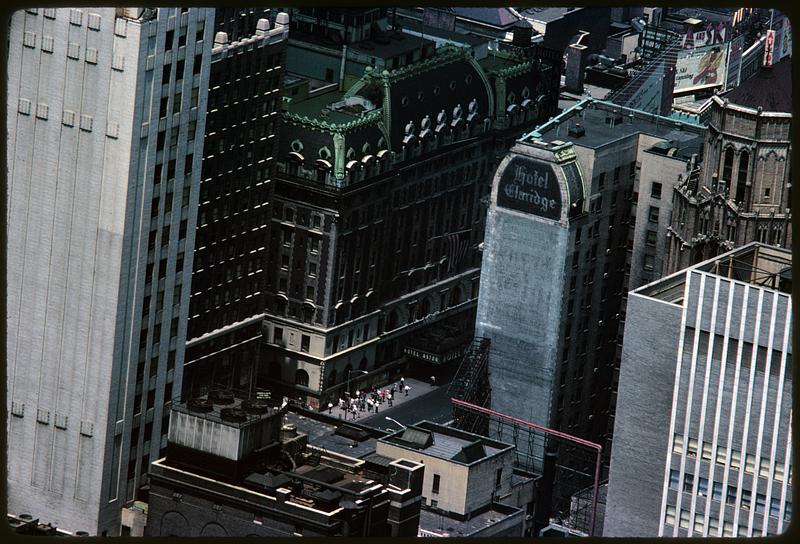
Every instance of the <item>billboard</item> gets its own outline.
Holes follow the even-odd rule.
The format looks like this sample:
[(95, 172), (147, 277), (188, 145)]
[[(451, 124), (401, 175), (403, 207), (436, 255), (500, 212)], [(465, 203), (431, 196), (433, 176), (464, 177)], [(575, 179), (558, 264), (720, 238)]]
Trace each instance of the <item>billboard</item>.
[(740, 72), (742, 61), (744, 43), (745, 35), (741, 35), (730, 42), (727, 66), (727, 74), (725, 88), (727, 91), (739, 85), (740, 76)]
[(726, 42), (730, 33), (725, 22), (718, 22), (716, 25), (712, 23), (707, 23), (703, 30), (695, 32), (690, 28), (682, 39), (681, 46), (685, 49), (692, 49), (712, 45), (720, 44)]
[(676, 63), (675, 83), (674, 90), (678, 92), (721, 86), (726, 83), (726, 63), (728, 55), (728, 43), (686, 50), (679, 52)]
[(786, 56), (790, 56), (791, 52), (791, 28), (789, 18), (784, 16), (779, 21), (777, 26), (773, 54), (773, 63), (777, 63)]

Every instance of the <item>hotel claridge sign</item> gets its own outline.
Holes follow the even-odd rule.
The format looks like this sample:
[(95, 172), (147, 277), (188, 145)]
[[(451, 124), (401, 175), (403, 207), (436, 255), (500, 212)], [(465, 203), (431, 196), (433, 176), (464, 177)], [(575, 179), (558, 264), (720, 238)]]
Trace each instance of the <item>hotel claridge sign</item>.
[(10, 14), (7, 39), (7, 523), (22, 535), (100, 536), (757, 537), (788, 532), (792, 518), (792, 350), (791, 13), (763, 7), (284, 7), (23, 8)]

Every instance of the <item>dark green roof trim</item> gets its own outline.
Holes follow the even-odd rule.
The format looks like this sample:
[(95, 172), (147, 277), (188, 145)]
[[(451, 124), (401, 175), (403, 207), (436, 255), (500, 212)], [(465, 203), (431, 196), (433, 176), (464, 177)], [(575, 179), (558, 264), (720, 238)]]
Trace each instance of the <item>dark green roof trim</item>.
[(367, 113), (355, 118), (351, 121), (344, 123), (329, 122), (318, 118), (305, 116), (284, 111), (281, 115), (286, 121), (315, 128), (332, 133), (340, 133), (344, 134), (369, 125), (377, 125), (382, 119), (382, 111), (380, 107)]

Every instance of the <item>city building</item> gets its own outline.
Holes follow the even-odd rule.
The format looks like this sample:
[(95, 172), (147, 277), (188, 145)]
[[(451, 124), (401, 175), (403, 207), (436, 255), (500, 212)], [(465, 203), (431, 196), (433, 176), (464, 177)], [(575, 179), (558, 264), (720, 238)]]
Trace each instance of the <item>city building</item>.
[(493, 410), (602, 444), (606, 461), (610, 452), (621, 330), (624, 325), (625, 297), (629, 287), (647, 283), (657, 276), (671, 210), (670, 191), (700, 149), (704, 132), (701, 127), (591, 99), (577, 104), (522, 138), (496, 172), (488, 215), (475, 336), (489, 339), (489, 370)]
[[(556, 113), (559, 57), (556, 53), (535, 47), (490, 52), (478, 62), (467, 49), (444, 45), (427, 57), (398, 68), (379, 71), (368, 65), (358, 80), (345, 91), (335, 87), (314, 87), (311, 77), (296, 75), (300, 67), (288, 66), (294, 85), (304, 89), (292, 95), (288, 84), (280, 136), (268, 255), (267, 300), (258, 384), (276, 396), (290, 396), (316, 408), (338, 400), (349, 386), (355, 388), (372, 373), (394, 368), (394, 380), (410, 360), (412, 368), (424, 369), (426, 379), (439, 365), (457, 360), (471, 338), (478, 285), (480, 245), (484, 230), (484, 205), (497, 151), (502, 152), (523, 132)], [(451, 345), (439, 341), (454, 330), (458, 341)]]
[(628, 323), (625, 333), (604, 532), (604, 536), (677, 536), (740, 537), (779, 535), (789, 526), (792, 509), (791, 473), (792, 367), (791, 252), (753, 242), (631, 292), (628, 302)]
[(119, 535), (121, 508), (147, 490), (146, 467), (163, 449), (170, 401), (181, 389), (193, 248), (203, 142), (214, 11), (196, 8), (31, 8), (13, 13), (9, 27), (7, 127), (9, 177), (7, 338), (8, 444), (8, 507), (69, 531), (103, 535)]
[(369, 465), (363, 460), (309, 445), (309, 436), (284, 420), (286, 407), (277, 408), (260, 401), (243, 401), (225, 392), (191, 400), (172, 409), (167, 456), (151, 464), (151, 488), (145, 536), (213, 537), (238, 536), (284, 537), (289, 536), (383, 536), (408, 537), (417, 535), (424, 464), (405, 458), (391, 461), (384, 466)]
[(712, 97), (702, 164), (696, 164), (672, 190), (673, 211), (668, 229), (668, 242), (665, 248), (664, 273), (669, 274), (753, 241), (785, 248), (792, 248), (791, 216), (792, 90), (791, 58), (787, 58), (771, 67), (762, 67), (759, 73), (724, 95)]
[(478, 537), (518, 537), (527, 534), (533, 514), (535, 479), (514, 470), (515, 454), (513, 445), (431, 422), (423, 421), (377, 440), (376, 455), (366, 458), (375, 461), (407, 458), (417, 460), (426, 467), (421, 492), (424, 504), (420, 519), (421, 536)]
[[(266, 271), (270, 261), (268, 246), (275, 161), (277, 157), (288, 23), (286, 13), (267, 13), (267, 17), (254, 21), (250, 33), (233, 42), (225, 31), (217, 31), (211, 56), (206, 129), (201, 178), (186, 352), (184, 396), (193, 396), (216, 387), (246, 389), (252, 385), (260, 350), (262, 324), (265, 308)], [(219, 22), (218, 28), (233, 27), (242, 33), (240, 17), (229, 14)], [(253, 19), (245, 13), (241, 19)]]
[[(490, 40), (493, 46), (505, 40), (511, 34), (515, 32), (521, 23), (528, 28), (533, 28), (516, 9), (508, 7), (418, 7), (416, 8), (397, 8), (397, 14), (393, 16), (393, 23), (403, 27), (415, 23), (468, 36), (477, 37)], [(537, 36), (540, 42), (542, 37)]]
[(520, 10), (520, 14), (531, 24), (534, 30), (543, 36), (542, 45), (562, 53), (573, 43), (575, 37), (585, 32), (587, 35), (583, 42), (587, 46), (587, 53), (599, 53), (605, 49), (611, 18), (612, 8), (596, 6), (576, 7), (542, 7), (527, 7)]

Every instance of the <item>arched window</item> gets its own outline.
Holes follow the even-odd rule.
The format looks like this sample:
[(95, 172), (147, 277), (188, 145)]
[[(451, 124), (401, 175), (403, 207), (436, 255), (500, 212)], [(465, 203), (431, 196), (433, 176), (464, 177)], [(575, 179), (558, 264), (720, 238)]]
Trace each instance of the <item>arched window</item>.
[(748, 170), (749, 162), (749, 154), (747, 151), (743, 151), (740, 155), (735, 198), (735, 202), (744, 202), (745, 196), (745, 190)]
[(732, 170), (733, 166), (734, 154), (733, 148), (728, 147), (725, 152), (724, 156), (724, 160), (722, 176), (722, 180), (729, 182), (732, 180)]
[(306, 371), (302, 369), (297, 369), (295, 377), (295, 384), (302, 386), (307, 387), (309, 383), (309, 376)]

